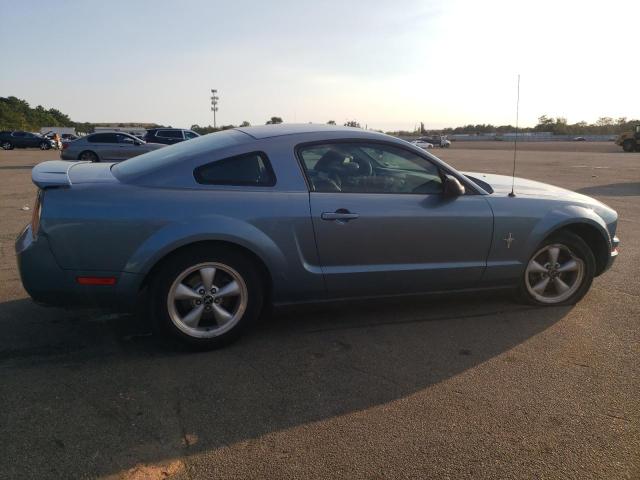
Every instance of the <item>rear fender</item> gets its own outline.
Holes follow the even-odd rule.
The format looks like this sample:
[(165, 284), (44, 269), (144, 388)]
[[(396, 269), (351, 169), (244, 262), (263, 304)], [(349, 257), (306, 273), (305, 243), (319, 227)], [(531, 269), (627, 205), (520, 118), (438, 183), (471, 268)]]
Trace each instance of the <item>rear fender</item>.
[(139, 274), (143, 277), (163, 258), (175, 250), (190, 244), (205, 241), (223, 241), (235, 244), (248, 249), (258, 256), (265, 264), (275, 281), (277, 276), (284, 278), (289, 266), (284, 254), (270, 238), (259, 229), (248, 223), (235, 219), (218, 215), (214, 215), (208, 219), (216, 224), (216, 233), (206, 229), (206, 225), (201, 225), (197, 223), (182, 223), (174, 222), (166, 225), (145, 240), (130, 258), (123, 271)]

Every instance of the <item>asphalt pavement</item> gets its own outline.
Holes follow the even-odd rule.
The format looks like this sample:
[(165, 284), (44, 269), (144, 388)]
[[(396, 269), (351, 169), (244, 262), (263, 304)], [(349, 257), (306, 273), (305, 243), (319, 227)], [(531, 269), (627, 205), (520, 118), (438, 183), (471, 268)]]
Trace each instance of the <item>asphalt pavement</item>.
[[(38, 162), (56, 157), (55, 152), (0, 150), (0, 479), (112, 478), (135, 479), (176, 478), (392, 478), (611, 479), (640, 478), (640, 153), (626, 154), (612, 144), (564, 146), (530, 146), (519, 153), (517, 175), (576, 190), (604, 201), (619, 212), (620, 257), (612, 269), (597, 279), (588, 295), (574, 307), (536, 308), (514, 303), (508, 295), (496, 293), (363, 301), (281, 309), (240, 342), (220, 351), (192, 353), (172, 349), (150, 334), (145, 319), (96, 311), (47, 308), (34, 305), (22, 289), (16, 267), (12, 241), (30, 218), (35, 190), (30, 181), (30, 168)], [(506, 145), (455, 145), (434, 153), (461, 170), (510, 174), (512, 153)]]

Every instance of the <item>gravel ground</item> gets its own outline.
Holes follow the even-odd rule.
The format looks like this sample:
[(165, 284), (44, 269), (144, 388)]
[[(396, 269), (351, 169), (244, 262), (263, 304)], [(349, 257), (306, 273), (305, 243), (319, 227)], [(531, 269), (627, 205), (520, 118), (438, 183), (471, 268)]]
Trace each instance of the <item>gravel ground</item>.
[[(640, 275), (640, 154), (624, 154), (612, 144), (533, 144), (521, 149), (517, 174), (593, 195), (619, 211), (621, 254), (613, 269), (595, 281), (591, 292), (576, 307), (532, 308), (517, 304), (502, 294), (491, 294), (368, 301), (283, 309), (237, 344), (220, 351), (193, 354), (171, 350), (148, 333), (146, 322), (131, 316), (38, 307), (31, 302), (19, 283), (12, 242), (29, 218), (35, 190), (30, 181), (30, 168), (39, 161), (55, 158), (55, 153), (32, 151), (0, 151), (0, 435), (0, 478), (122, 478), (126, 479), (187, 478), (574, 478), (640, 478)], [(459, 144), (433, 152), (461, 170), (510, 173), (512, 152), (502, 143)]]

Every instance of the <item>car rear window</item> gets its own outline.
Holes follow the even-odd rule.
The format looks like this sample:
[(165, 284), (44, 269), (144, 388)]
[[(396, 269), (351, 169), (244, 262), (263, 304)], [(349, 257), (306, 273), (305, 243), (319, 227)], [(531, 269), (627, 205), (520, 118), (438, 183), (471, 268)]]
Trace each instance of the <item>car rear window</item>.
[(182, 131), (180, 130), (158, 130), (156, 134), (157, 137), (170, 138), (183, 138)]
[(252, 186), (274, 186), (276, 182), (276, 178), (268, 158), (266, 154), (262, 152), (252, 152), (218, 160), (202, 166), (195, 169), (194, 176), (197, 182), (202, 184), (221, 185)]
[(186, 142), (181, 142), (134, 157), (113, 166), (112, 171), (116, 178), (124, 182), (128, 182), (144, 176), (155, 171), (177, 164), (191, 157), (206, 154), (247, 141), (249, 137), (245, 134), (236, 130), (225, 130), (196, 138)]

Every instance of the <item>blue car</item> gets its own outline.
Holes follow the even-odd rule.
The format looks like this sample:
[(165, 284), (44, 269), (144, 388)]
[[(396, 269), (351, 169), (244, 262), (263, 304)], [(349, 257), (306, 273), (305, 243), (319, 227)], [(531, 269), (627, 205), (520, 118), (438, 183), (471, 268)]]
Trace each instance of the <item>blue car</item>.
[(609, 268), (617, 254), (617, 212), (592, 198), (542, 183), (515, 178), (515, 196), (510, 196), (512, 177), (459, 172), (426, 151), (399, 139), (360, 129), (312, 125), (269, 125), (221, 131), (116, 163), (49, 161), (35, 166), (31, 177), (39, 189), (32, 221), (17, 239), (16, 250), (23, 285), (36, 302), (66, 306), (88, 304), (130, 310), (145, 300), (159, 329), (196, 347), (218, 347), (240, 336), (258, 317), (265, 306), (348, 298), (494, 288), (513, 288), (523, 300), (538, 305), (574, 304), (586, 294), (594, 278)]

